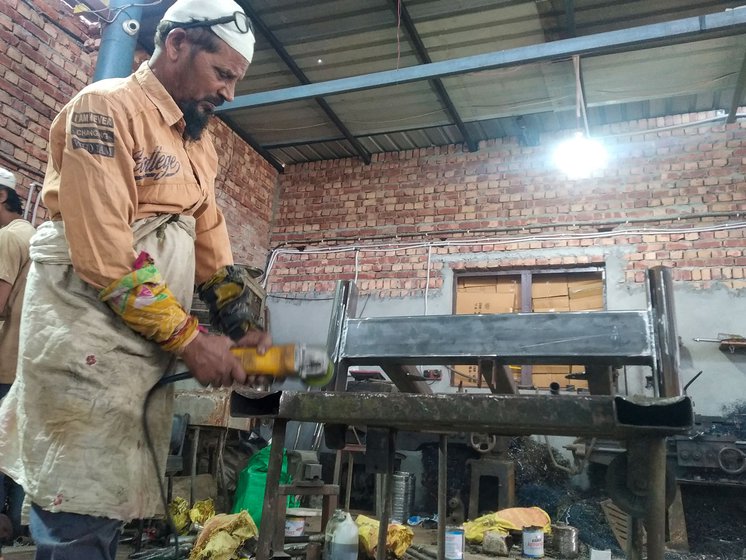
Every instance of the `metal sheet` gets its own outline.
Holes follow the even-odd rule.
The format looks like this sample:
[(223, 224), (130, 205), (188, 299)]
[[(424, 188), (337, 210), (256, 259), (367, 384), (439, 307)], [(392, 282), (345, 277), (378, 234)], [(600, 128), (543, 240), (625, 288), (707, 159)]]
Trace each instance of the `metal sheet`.
[(234, 417), (230, 416), (230, 390), (196, 390), (194, 391), (176, 391), (174, 402), (174, 414), (181, 414), (188, 413), (190, 418), (190, 425), (214, 427), (227, 427), (242, 430), (250, 430), (254, 423), (252, 419)]
[(269, 395), (261, 399), (247, 399), (236, 393), (231, 394), (231, 415), (238, 417), (268, 416), (302, 421), (392, 428), (405, 431), (442, 433), (475, 432), (502, 435), (530, 435), (535, 434), (624, 438), (644, 435), (663, 436), (686, 432), (693, 424), (692, 401), (687, 397), (663, 399), (640, 403), (620, 397), (598, 396), (583, 396), (561, 397), (526, 395), (450, 394), (428, 395), (395, 393), (283, 392)]
[(738, 34), (746, 23), (746, 14), (741, 9), (641, 26), (541, 44), (515, 48), (403, 68), (271, 91), (255, 93), (239, 97), (224, 106), (220, 111), (230, 111), (246, 107), (253, 107), (296, 100), (355, 91), (482, 70), (563, 58), (575, 54), (590, 55), (608, 52), (615, 49), (637, 47), (656, 41), (666, 40), (670, 42), (688, 40), (695, 36), (707, 37), (717, 33)]
[(575, 364), (581, 356), (583, 363), (654, 365), (654, 355), (651, 320), (647, 311), (621, 311), (614, 312), (552, 313), (425, 316), (347, 319), (337, 359), (353, 364), (370, 365), (387, 363), (424, 365), (429, 364), (478, 364), (479, 357), (497, 357), (501, 363), (524, 364)]

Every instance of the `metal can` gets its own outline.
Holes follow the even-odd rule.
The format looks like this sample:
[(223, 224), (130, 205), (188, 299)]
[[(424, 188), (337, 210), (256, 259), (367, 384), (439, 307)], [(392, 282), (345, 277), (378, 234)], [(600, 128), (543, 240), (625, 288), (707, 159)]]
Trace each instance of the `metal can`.
[(572, 559), (577, 558), (579, 554), (579, 550), (578, 529), (569, 525), (559, 524), (552, 526), (554, 549), (561, 558)]
[(523, 544), (523, 556), (530, 558), (544, 558), (544, 533), (542, 527), (524, 527), (522, 532)]
[(464, 531), (463, 527), (457, 526), (447, 526), (445, 534), (445, 560), (463, 560), (464, 552)]

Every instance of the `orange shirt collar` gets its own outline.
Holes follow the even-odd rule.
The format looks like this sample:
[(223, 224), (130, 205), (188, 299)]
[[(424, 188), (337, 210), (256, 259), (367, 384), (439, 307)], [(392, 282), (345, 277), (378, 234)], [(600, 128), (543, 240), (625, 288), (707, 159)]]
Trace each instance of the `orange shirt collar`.
[(152, 71), (146, 61), (143, 62), (135, 73), (135, 77), (145, 93), (150, 100), (158, 109), (164, 119), (169, 126), (173, 126), (182, 119), (183, 113), (176, 103)]

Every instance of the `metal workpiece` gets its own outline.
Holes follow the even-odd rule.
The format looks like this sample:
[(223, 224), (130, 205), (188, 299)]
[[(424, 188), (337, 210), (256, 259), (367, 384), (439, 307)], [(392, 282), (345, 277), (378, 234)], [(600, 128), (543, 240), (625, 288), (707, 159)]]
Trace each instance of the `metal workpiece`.
[(555, 364), (598, 363), (616, 365), (655, 365), (651, 315), (646, 311), (619, 311), (615, 312), (584, 312), (381, 317), (346, 320), (337, 347), (336, 360), (352, 365), (408, 364), (413, 365), (478, 364), (480, 358), (494, 357), (504, 364)]
[(510, 436), (539, 434), (554, 435), (625, 438), (644, 435), (664, 436), (687, 432), (693, 424), (692, 401), (687, 397), (638, 401), (618, 396), (582, 396), (560, 397), (543, 395), (443, 394), (304, 392), (277, 392), (258, 398), (247, 398), (234, 392), (231, 397), (231, 414), (235, 417), (267, 417), (326, 423), (389, 428), (404, 431), (443, 433), (476, 432)]
[(648, 297), (655, 336), (655, 353), (656, 365), (653, 369), (654, 388), (656, 396), (665, 397), (677, 396), (683, 394), (682, 386), (679, 374), (679, 362), (680, 358), (679, 343), (677, 334), (673, 296), (673, 283), (670, 269), (661, 266), (652, 268), (647, 271), (647, 281)]

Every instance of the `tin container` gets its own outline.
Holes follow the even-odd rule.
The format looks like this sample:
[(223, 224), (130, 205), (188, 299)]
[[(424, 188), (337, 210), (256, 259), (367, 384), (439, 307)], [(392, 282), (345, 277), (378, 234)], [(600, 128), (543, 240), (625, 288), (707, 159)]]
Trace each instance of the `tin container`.
[(577, 558), (579, 554), (579, 550), (578, 529), (569, 525), (559, 524), (552, 526), (553, 542), (553, 547), (557, 554), (560, 558), (571, 559)]
[(464, 531), (463, 527), (457, 526), (447, 526), (445, 534), (445, 560), (463, 560), (464, 552)]
[(287, 516), (285, 520), (285, 531), (284, 533), (286, 537), (296, 537), (304, 535), (305, 527), (305, 517), (297, 517)]
[(544, 558), (544, 533), (541, 527), (535, 527), (524, 527), (522, 532), (523, 556), (529, 558)]

